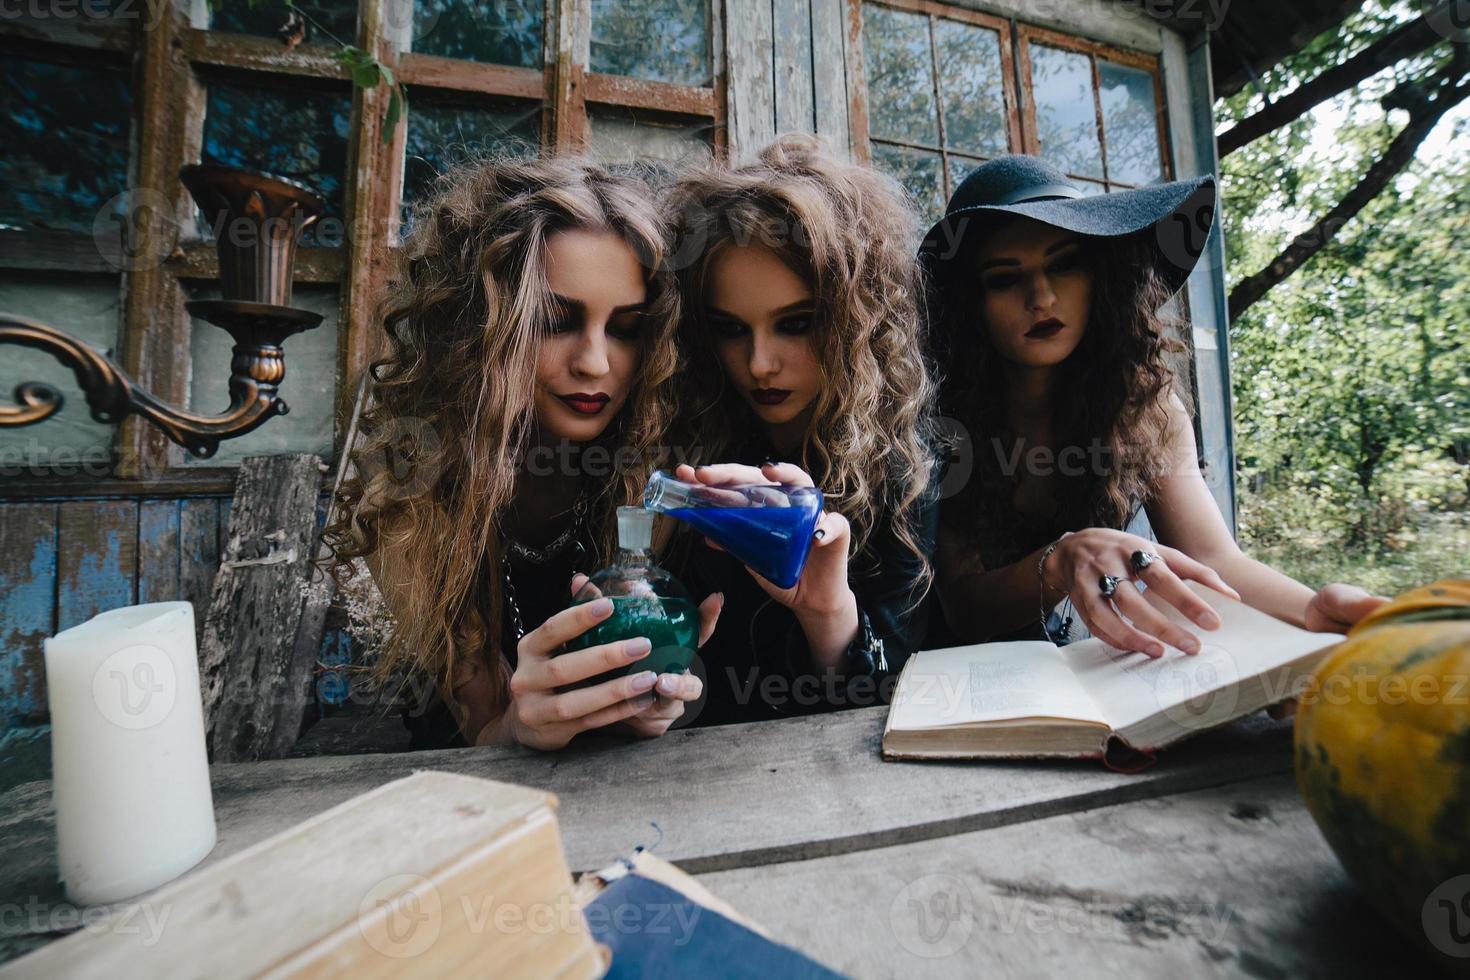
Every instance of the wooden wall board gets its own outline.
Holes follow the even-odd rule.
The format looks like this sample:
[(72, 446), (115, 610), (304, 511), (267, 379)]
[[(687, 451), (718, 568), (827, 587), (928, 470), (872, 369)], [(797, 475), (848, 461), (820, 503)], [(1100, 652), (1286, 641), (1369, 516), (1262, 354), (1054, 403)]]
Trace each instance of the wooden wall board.
[(135, 603), (138, 548), (138, 503), (134, 501), (70, 501), (59, 504), (57, 616), (57, 630), (64, 630), (83, 622), (102, 611)]
[(725, 0), (725, 34), (727, 77), (726, 95), (727, 103), (726, 115), (730, 159), (736, 162), (747, 162), (776, 135), (775, 98), (773, 67), (774, 30), (772, 0)]
[(792, 131), (815, 132), (813, 39), (810, 0), (772, 0), (774, 108), (775, 130), (778, 134)]
[[(137, 255), (167, 255), (171, 216), (187, 226), (196, 209), (178, 178), (179, 167), (194, 160), (190, 139), (178, 121), (190, 117), (190, 102), (200, 97), (180, 44), (188, 31), (187, 13), (182, 5), (167, 4), (158, 9), (163, 14), (140, 24), (140, 57), (137, 73), (135, 178), (131, 185), (163, 196), (172, 205), (173, 215), (154, 214), (137, 222)], [(158, 399), (177, 406), (186, 403), (189, 361), (179, 353), (189, 349), (190, 319), (183, 307), (187, 297), (176, 279), (159, 263), (143, 262), (126, 272), (124, 325), (120, 360), (122, 368)], [(145, 477), (163, 469), (178, 448), (157, 428), (137, 416), (128, 416), (118, 431), (118, 474), (128, 477)]]
[(215, 575), (218, 568), (220, 549), (220, 501), (209, 498), (180, 500), (179, 565), (179, 599), (191, 602), (195, 610), (196, 639), (201, 635)]
[(287, 752), (297, 739), (310, 695), (310, 674), (320, 648), (322, 622), (330, 591), (309, 585), (312, 561), (317, 555), (319, 459), (311, 454), (252, 457), (243, 463), (216, 575), (199, 648), (200, 680), (207, 736), (214, 759), (227, 761), (279, 757)]
[(55, 599), (57, 580), (57, 505), (53, 503), (19, 504), (0, 504), (0, 724), (21, 724), (41, 720), (45, 712), (43, 640), (55, 631)]
[(139, 503), (137, 601), (141, 603), (172, 601), (178, 597), (180, 590), (180, 500), (144, 500)]
[(847, 46), (846, 0), (810, 0), (810, 15), (812, 43), (813, 116), (816, 133), (826, 138), (834, 152), (847, 158), (851, 152), (851, 134), (848, 115), (849, 107), (847, 59), (850, 55)]

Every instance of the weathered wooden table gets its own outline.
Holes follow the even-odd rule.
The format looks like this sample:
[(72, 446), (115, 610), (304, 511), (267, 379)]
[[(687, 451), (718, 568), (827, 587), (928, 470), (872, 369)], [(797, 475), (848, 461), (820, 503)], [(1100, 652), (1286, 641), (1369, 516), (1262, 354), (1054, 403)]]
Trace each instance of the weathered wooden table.
[[(1115, 975), (1368, 976), (1428, 971), (1429, 965), (1357, 897), (1296, 795), (1291, 776), (1290, 725), (1256, 717), (1175, 746), (1145, 773), (1124, 776), (1092, 763), (884, 763), (877, 753), (886, 708), (757, 724), (675, 732), (651, 743), (593, 738), (555, 756), (508, 748), (308, 758), (214, 767), (214, 789), (220, 836), (212, 862), (361, 792), (419, 769), (439, 769), (542, 787), (557, 794), (565, 844), (573, 870), (596, 869), (647, 843), (774, 934), (832, 967), (858, 977)], [(78, 925), (54, 878), (54, 834), (49, 782), (29, 782), (0, 796), (0, 958), (11, 959)]]

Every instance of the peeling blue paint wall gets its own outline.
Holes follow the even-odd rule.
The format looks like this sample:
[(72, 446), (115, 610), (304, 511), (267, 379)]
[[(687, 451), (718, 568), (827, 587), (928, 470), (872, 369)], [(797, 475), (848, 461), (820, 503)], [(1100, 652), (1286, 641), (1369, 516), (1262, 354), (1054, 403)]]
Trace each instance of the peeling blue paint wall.
[(231, 505), (227, 498), (203, 497), (179, 499), (134, 498), (43, 502), (0, 502), (0, 728), (36, 724), (46, 721), (43, 639), (108, 609), (140, 602), (183, 600), (195, 603), (197, 624), (202, 628)]

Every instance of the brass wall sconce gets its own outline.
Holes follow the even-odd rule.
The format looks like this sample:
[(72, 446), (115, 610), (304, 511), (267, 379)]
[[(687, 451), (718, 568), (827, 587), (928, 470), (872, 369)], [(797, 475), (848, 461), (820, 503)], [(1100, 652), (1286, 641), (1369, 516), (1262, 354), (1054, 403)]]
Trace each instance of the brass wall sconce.
[[(290, 306), (294, 257), (299, 233), (319, 219), (326, 205), (320, 196), (302, 185), (275, 176), (225, 166), (193, 165), (181, 169), (180, 177), (215, 231), (223, 299), (186, 302), (188, 312), (226, 330), (235, 339), (229, 381), (230, 405), (221, 415), (205, 416), (182, 410), (156, 399), (109, 358), (61, 330), (21, 317), (0, 313), (0, 342), (44, 351), (72, 370), (96, 422), (119, 424), (128, 414), (140, 414), (195, 456), (209, 458), (222, 440), (238, 437), (289, 411), (278, 390), (285, 373), (282, 345), (287, 336), (319, 326), (323, 315)], [(51, 385), (29, 381), (15, 387), (16, 405), (0, 405), (0, 428), (37, 424), (62, 409), (64, 395)]]

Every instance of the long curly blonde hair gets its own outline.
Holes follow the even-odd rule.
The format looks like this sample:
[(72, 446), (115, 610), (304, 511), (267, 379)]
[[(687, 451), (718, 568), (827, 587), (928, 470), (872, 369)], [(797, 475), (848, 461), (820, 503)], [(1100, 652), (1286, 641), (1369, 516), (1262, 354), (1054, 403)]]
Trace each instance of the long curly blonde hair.
[(688, 364), (681, 376), (680, 430), (700, 462), (723, 459), (738, 433), (750, 431), (755, 422), (749, 409), (729, 385), (711, 344), (704, 299), (711, 266), (725, 247), (753, 242), (767, 247), (813, 289), (816, 310), (811, 338), (824, 381), (798, 460), (852, 525), (854, 560), (859, 570), (876, 566), (875, 536), (883, 525), (919, 560), (921, 596), (933, 574), (916, 523), (918, 505), (933, 475), (932, 408), (936, 393), (924, 352), (923, 296), (915, 254), (918, 232), (915, 215), (895, 181), (872, 169), (838, 160), (813, 136), (790, 133), (765, 148), (755, 162), (741, 166), (709, 164), (682, 172), (665, 201), (675, 233), (673, 252), (684, 311), (679, 334)]
[(484, 658), (501, 708), (508, 698), (508, 664), (502, 650), (501, 519), (511, 504), (534, 426), (534, 386), (540, 345), (553, 315), (546, 269), (546, 242), (558, 232), (574, 229), (608, 230), (620, 236), (636, 253), (646, 276), (648, 313), (641, 339), (641, 360), (632, 395), (599, 441), (618, 444), (620, 459), (634, 458), (596, 494), (588, 514), (603, 549), (612, 545), (612, 508), (638, 500), (673, 413), (678, 294), (666, 254), (667, 230), (645, 184), (586, 159), (565, 158), (484, 160), (467, 163), (440, 177), (431, 198), (415, 209), (412, 228), (382, 319), (382, 356), (370, 367), (371, 408), (363, 414), (352, 478), (344, 480), (336, 500), (337, 517), (325, 530), (332, 574), (341, 581), (352, 576), (355, 561), (384, 547), (406, 587), (391, 603), (398, 628), (377, 662), (376, 677), (381, 683), (419, 669), (438, 677), (442, 691), (451, 692), (460, 668)]

